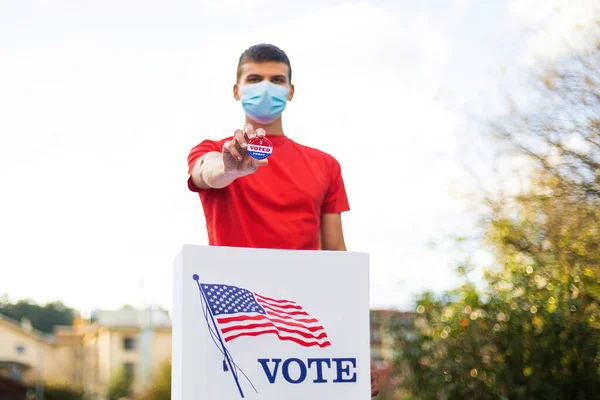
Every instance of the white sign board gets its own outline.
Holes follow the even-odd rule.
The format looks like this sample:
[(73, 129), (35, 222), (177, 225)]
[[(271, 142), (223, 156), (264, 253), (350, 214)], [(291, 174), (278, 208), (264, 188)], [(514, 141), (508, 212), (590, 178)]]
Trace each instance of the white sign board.
[(255, 399), (316, 400), (323, 399), (370, 400), (369, 283), (369, 254), (346, 252), (272, 250), (185, 245), (177, 257), (174, 268), (172, 400), (218, 399), (222, 400)]

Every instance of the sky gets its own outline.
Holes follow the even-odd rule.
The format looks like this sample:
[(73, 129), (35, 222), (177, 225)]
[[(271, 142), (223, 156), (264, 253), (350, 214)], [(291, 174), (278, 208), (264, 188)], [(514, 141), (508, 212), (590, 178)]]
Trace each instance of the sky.
[(298, 142), (328, 152), (340, 161), (352, 210), (342, 218), (348, 249), (371, 254), (371, 307), (410, 309), (415, 295), (425, 290), (441, 291), (456, 285), (455, 265), (472, 251), (481, 266), (491, 261), (483, 251), (456, 249), (450, 238), (477, 236), (476, 213), (464, 196), (477, 191), (474, 169), (485, 182), (488, 157), (494, 146), (473, 124), (473, 120), (489, 120), (504, 112), (507, 94), (522, 93), (521, 72), (577, 49), (600, 8), (593, 0), (515, 0), (480, 2), (467, 0), (393, 1), (323, 1), (285, 2), (270, 0), (170, 1), (0, 1), (0, 291), (13, 300), (28, 298), (40, 302), (59, 300), (85, 314), (91, 310), (152, 303), (171, 309), (172, 264), (182, 244), (207, 244), (203, 213), (197, 194), (187, 191), (187, 153), (204, 138), (221, 139), (243, 125), (243, 111), (232, 95), (238, 56), (249, 46), (261, 42), (279, 45), (291, 59), (296, 91), (283, 116), (285, 134)]

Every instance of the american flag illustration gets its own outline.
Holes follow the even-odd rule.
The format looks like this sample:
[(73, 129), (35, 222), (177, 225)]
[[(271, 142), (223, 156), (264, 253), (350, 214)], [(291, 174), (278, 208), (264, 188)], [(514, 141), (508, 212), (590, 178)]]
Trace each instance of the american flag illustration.
[(223, 340), (227, 342), (243, 336), (255, 336), (267, 334), (274, 334), (281, 340), (294, 342), (305, 347), (317, 346), (323, 348), (331, 345), (325, 330), (318, 320), (313, 317), (294, 301), (274, 299), (251, 291), (247, 289), (229, 285), (198, 283), (206, 298), (207, 303), (221, 332)]

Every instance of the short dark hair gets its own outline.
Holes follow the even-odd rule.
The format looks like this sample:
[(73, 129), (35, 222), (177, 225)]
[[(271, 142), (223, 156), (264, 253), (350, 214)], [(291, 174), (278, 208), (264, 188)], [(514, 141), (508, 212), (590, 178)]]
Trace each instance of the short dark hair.
[(285, 52), (276, 46), (269, 44), (258, 44), (252, 46), (244, 51), (240, 56), (237, 69), (237, 81), (238, 83), (241, 76), (241, 66), (247, 62), (267, 62), (272, 61), (285, 63), (289, 67), (288, 79), (291, 84), (292, 71), (289, 59)]

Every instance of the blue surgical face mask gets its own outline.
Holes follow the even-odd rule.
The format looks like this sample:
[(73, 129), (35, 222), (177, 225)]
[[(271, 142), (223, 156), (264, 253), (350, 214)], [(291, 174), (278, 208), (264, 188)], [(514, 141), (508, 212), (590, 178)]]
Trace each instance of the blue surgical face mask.
[(259, 83), (243, 85), (240, 86), (242, 93), (241, 103), (246, 114), (253, 120), (262, 124), (267, 124), (272, 122), (279, 117), (286, 107), (287, 98), (290, 88), (287, 86), (278, 85), (265, 80)]

